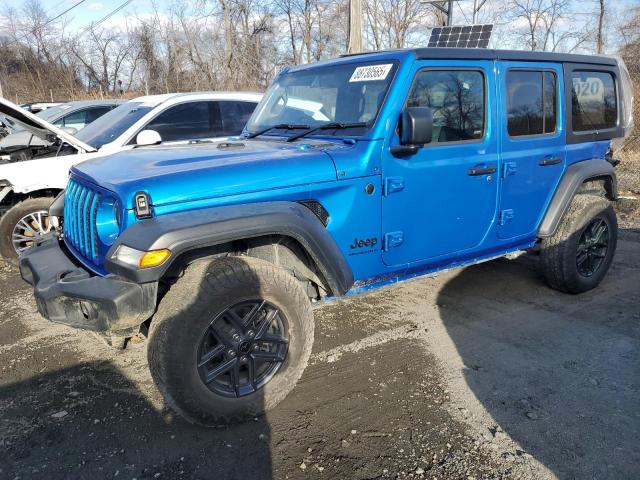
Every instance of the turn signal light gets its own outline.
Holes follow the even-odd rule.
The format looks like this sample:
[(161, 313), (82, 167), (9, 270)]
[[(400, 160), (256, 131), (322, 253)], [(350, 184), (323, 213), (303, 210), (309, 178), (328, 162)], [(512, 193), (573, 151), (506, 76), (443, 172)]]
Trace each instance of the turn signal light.
[(164, 263), (171, 253), (169, 249), (160, 249), (162, 250), (157, 250), (146, 252), (142, 255), (139, 261), (139, 268), (149, 268), (156, 267)]

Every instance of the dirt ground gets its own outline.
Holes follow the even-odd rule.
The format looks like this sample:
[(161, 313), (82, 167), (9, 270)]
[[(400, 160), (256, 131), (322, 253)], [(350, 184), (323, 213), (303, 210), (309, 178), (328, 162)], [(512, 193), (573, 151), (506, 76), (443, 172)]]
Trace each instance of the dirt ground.
[(189, 425), (166, 409), (147, 371), (145, 346), (115, 352), (89, 334), (47, 322), (38, 315), (30, 292), (13, 269), (0, 265), (0, 479), (88, 479), (114, 478), (263, 479), (310, 478), (345, 479), (405, 478), (470, 479), (510, 478), (619, 479), (640, 478), (640, 235), (640, 230), (623, 230), (613, 268), (598, 290), (572, 297), (548, 289), (537, 275), (535, 256), (499, 260), (393, 286), (358, 297), (326, 303), (317, 309), (316, 342), (312, 360), (296, 390), (273, 412), (248, 424), (219, 429), (207, 429)]

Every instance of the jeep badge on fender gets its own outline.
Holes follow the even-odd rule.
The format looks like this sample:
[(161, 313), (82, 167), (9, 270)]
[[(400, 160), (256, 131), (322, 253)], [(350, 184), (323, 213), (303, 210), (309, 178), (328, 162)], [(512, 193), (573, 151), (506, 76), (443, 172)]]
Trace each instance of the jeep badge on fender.
[(488, 260), (518, 251), (533, 251), (549, 286), (576, 295), (599, 285), (615, 255), (618, 227), (611, 201), (616, 199), (616, 172), (606, 158), (612, 139), (623, 136), (628, 125), (622, 60), (604, 56), (474, 49), (425, 48), (360, 54), (282, 69), (249, 120), (241, 138), (229, 140), (223, 150), (213, 143), (133, 149), (73, 166), (65, 195), (57, 197), (49, 212), (62, 225), (20, 256), (21, 277), (34, 286), (39, 312), (50, 320), (123, 339), (148, 330), (147, 355), (152, 376), (170, 406), (190, 421), (208, 426), (252, 418), (274, 408), (294, 389), (310, 358), (314, 335), (313, 302), (349, 294), (439, 270)]
[(374, 247), (377, 243), (377, 238), (375, 237), (371, 237), (373, 238), (361, 239), (355, 238), (353, 243), (350, 246), (351, 249), (353, 249), (365, 247)]

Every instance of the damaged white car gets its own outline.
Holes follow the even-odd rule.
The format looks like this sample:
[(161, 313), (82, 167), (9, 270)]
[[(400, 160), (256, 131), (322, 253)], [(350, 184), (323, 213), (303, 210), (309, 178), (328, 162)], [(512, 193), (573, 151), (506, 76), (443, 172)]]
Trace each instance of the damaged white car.
[(104, 156), (121, 150), (171, 144), (194, 143), (223, 140), (231, 136), (239, 135), (261, 97), (260, 93), (244, 93), (207, 92), (203, 93), (186, 93), (146, 96), (129, 101), (112, 110), (73, 135), (0, 97), (0, 114), (53, 146), (50, 156), (30, 160), (13, 162), (8, 159), (0, 160), (0, 253), (8, 262), (15, 263), (20, 253), (33, 245), (34, 240), (52, 228), (48, 218), (48, 208), (57, 194), (64, 189), (67, 182), (69, 168), (73, 165), (98, 156)]

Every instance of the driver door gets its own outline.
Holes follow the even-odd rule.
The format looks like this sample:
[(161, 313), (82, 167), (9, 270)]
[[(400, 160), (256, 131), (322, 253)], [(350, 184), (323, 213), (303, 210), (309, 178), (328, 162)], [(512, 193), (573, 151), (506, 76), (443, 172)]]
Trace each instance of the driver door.
[[(499, 182), (497, 172), (499, 161), (497, 140), (492, 127), (495, 123), (493, 62), (444, 62), (430, 61), (418, 66), (405, 106), (414, 107), (430, 107), (434, 115), (432, 142), (419, 149), (414, 156), (395, 158), (387, 148), (383, 156), (383, 191), (382, 220), (384, 236), (383, 261), (387, 266), (432, 261), (472, 251), (481, 245), (491, 228), (496, 213)], [(397, 145), (399, 140), (396, 132), (391, 143)]]

